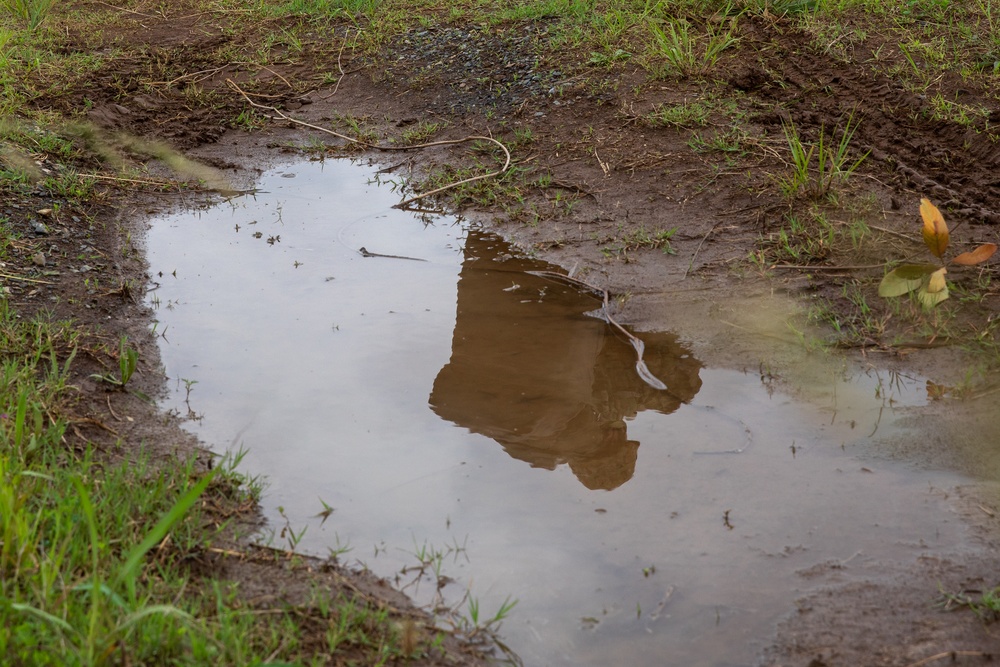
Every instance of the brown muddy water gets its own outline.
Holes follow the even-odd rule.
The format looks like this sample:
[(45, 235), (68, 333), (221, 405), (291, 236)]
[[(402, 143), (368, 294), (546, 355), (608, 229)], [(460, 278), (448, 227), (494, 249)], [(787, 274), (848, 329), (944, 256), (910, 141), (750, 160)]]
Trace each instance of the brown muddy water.
[[(964, 481), (964, 477), (878, 456), (878, 442), (907, 435), (896, 422), (927, 399), (923, 380), (869, 369), (855, 371), (828, 355), (802, 355), (795, 364), (810, 364), (791, 394), (756, 357), (746, 359), (746, 369), (724, 368), (692, 350), (701, 347), (680, 316), (673, 331), (642, 332), (649, 370), (669, 387), (658, 391), (637, 377), (632, 346), (594, 315), (596, 299), (528, 272), (556, 268), (515, 254), (501, 239), (453, 219), (420, 217), (391, 208), (399, 195), (370, 181), (375, 168), (330, 161), (289, 164), (262, 175), (258, 194), (155, 220), (147, 237), (149, 262), (159, 288), (150, 295), (172, 392), (164, 407), (190, 416), (189, 428), (218, 451), (246, 448), (245, 470), (269, 479), (263, 506), (273, 528), (305, 529), (297, 548), (321, 555), (347, 547), (340, 560), (363, 563), (427, 604), (435, 597), (436, 585), (413, 569), (420, 554), (437, 554), (446, 602), (469, 616), (467, 595), (478, 602), (480, 621), (490, 618), (508, 598), (518, 603), (500, 628), (502, 637), (527, 665), (750, 665), (800, 595), (823, 582), (825, 570), (847, 579), (885, 562), (905, 562), (961, 544), (966, 531), (941, 492)], [(745, 309), (766, 315), (774, 300), (762, 299)], [(324, 504), (335, 509), (324, 523)]]

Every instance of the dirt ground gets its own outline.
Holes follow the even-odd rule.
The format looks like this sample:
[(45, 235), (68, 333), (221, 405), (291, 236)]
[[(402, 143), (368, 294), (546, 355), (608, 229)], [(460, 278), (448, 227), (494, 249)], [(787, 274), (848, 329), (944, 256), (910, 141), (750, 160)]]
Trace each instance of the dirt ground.
[[(967, 367), (954, 346), (991, 332), (997, 305), (993, 265), (953, 272), (976, 298), (954, 299), (940, 306), (948, 321), (905, 305), (894, 312), (879, 304), (875, 291), (887, 260), (920, 255), (918, 199), (929, 196), (945, 213), (959, 247), (996, 240), (1000, 214), (1000, 143), (990, 129), (1000, 122), (1000, 107), (988, 82), (940, 79), (935, 91), (990, 113), (970, 124), (932, 118), (928, 94), (913, 92), (887, 72), (903, 55), (882, 49), (877, 35), (822, 48), (791, 20), (756, 15), (740, 21), (741, 51), (722, 59), (709, 82), (692, 78), (654, 77), (625, 61), (608, 67), (581, 67), (579, 54), (537, 53), (549, 27), (544, 19), (495, 28), (461, 25), (411, 32), (368, 54), (341, 48), (354, 27), (346, 24), (261, 67), (224, 61), (217, 54), (260, 38), (245, 25), (235, 32), (225, 15), (189, 14), (180, 2), (165, 13), (139, 15), (102, 4), (75, 3), (113, 18), (103, 35), (67, 32), (66, 50), (92, 51), (125, 44), (132, 55), (33, 101), (34, 106), (73, 115), (86, 108), (86, 119), (107, 131), (159, 139), (219, 170), (237, 187), (250, 187), (262, 167), (292, 152), (371, 156), (421, 188), (478, 163), (484, 172), (503, 163), (497, 151), (462, 144), (392, 152), (369, 151), (276, 117), (275, 112), (251, 108), (226, 80), (234, 80), (259, 102), (297, 119), (382, 143), (436, 122), (430, 141), (491, 134), (511, 148), (515, 175), (435, 200), (491, 226), (523, 248), (625, 298), (618, 303), (620, 319), (642, 329), (670, 325), (670, 299), (687, 292), (728, 299), (760, 289), (786, 292), (818, 304), (850, 334), (829, 333), (828, 342), (953, 381)], [(9, 198), (0, 209), (24, 238), (13, 245), (10, 271), (30, 279), (6, 282), (10, 300), (23, 310), (49, 309), (58, 317), (74, 318), (92, 332), (75, 371), (80, 393), (71, 431), (82, 441), (152, 447), (160, 457), (189, 452), (194, 445), (174, 418), (159, 413), (134, 393), (108, 392), (87, 376), (115, 369), (114, 346), (122, 332), (141, 345), (139, 391), (160, 396), (164, 381), (142, 296), (158, 279), (147, 273), (139, 234), (148, 214), (218, 196), (165, 184), (171, 174), (154, 164), (131, 183), (100, 178), (91, 205), (75, 204), (40, 190)], [(835, 571), (778, 629), (760, 665), (860, 665), (981, 664), (1000, 651), (1000, 631), (964, 607), (946, 613), (933, 604), (940, 591), (985, 590), (1000, 584), (1000, 557), (960, 556), (891, 567), (863, 582), (838, 582)], [(776, 180), (790, 168), (783, 128), (790, 120), (805, 138), (842, 132), (849, 117), (857, 122), (851, 150), (870, 155), (835, 197), (812, 202), (782, 194)], [(206, 554), (199, 566), (241, 582), (251, 598), (305, 596), (311, 576), (390, 600), (404, 614), (414, 613), (386, 585), (318, 562), (279, 568), (243, 542), (229, 547), (252, 557)], [(682, 126), (650, 120), (659, 108), (723, 99), (703, 121)], [(789, 216), (827, 219), (840, 240), (810, 245), (809, 231), (780, 237)], [(967, 515), (983, 545), (998, 545), (996, 523), (969, 498)], [(868, 235), (853, 246), (839, 233), (861, 219)], [(736, 116), (742, 139), (735, 149), (726, 143)], [(871, 319), (857, 296), (887, 313)], [(462, 665), (479, 659), (455, 646)], [(82, 169), (111, 175), (96, 160)], [(233, 512), (254, 513), (247, 507), (220, 509), (220, 517)], [(668, 251), (660, 232), (674, 229)], [(59, 169), (54, 158), (44, 157), (42, 167)]]

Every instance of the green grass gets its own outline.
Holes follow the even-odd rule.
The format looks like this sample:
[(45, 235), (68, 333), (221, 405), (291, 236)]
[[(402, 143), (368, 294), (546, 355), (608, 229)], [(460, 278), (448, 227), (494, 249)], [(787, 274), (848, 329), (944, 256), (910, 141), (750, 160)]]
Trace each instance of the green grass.
[(0, 0), (0, 13), (6, 13), (24, 22), (32, 32), (39, 27), (46, 18), (56, 0)]
[(708, 73), (719, 59), (723, 52), (736, 44), (735, 23), (726, 29), (708, 26), (701, 32), (684, 20), (671, 20), (661, 25), (651, 22), (649, 27), (654, 39), (653, 59), (661, 58), (665, 63), (664, 73), (674, 73), (684, 76), (702, 75)]
[[(301, 639), (301, 611), (275, 609), (261, 615), (245, 608), (232, 585), (193, 578), (184, 562), (207, 549), (217, 532), (198, 509), (203, 496), (256, 495), (260, 487), (231, 469), (240, 458), (205, 472), (193, 458), (153, 464), (147, 456), (133, 451), (126, 460), (112, 460), (88, 446), (67, 447), (69, 423), (61, 415), (69, 412), (74, 392), (67, 382), (79, 336), (71, 324), (18, 317), (4, 301), (0, 304), (0, 566), (0, 664), (45, 666), (156, 665), (252, 665), (277, 660), (305, 664), (327, 655), (327, 647), (308, 648)], [(324, 590), (312, 603), (312, 611), (344, 631), (330, 638), (329, 650), (348, 645), (377, 661), (405, 657), (399, 634), (385, 609), (372, 608), (365, 602), (334, 598)]]
[(713, 110), (712, 104), (702, 101), (686, 101), (678, 104), (664, 104), (658, 105), (644, 117), (647, 123), (656, 126), (679, 127), (701, 127), (706, 125)]
[(779, 187), (784, 194), (791, 199), (802, 194), (813, 200), (819, 200), (829, 195), (833, 189), (846, 183), (852, 175), (868, 156), (866, 152), (852, 161), (852, 153), (857, 152), (851, 143), (858, 124), (852, 118), (848, 118), (839, 140), (834, 144), (824, 128), (821, 128), (817, 139), (813, 143), (802, 138), (794, 124), (790, 121), (784, 125), (784, 132), (791, 161), (789, 174), (778, 178)]
[(603, 244), (602, 253), (608, 256), (616, 256), (628, 261), (630, 253), (643, 249), (659, 249), (665, 254), (675, 254), (670, 240), (677, 231), (677, 228), (647, 229), (644, 225), (634, 229), (629, 230), (619, 227), (618, 233), (611, 237), (599, 241)]

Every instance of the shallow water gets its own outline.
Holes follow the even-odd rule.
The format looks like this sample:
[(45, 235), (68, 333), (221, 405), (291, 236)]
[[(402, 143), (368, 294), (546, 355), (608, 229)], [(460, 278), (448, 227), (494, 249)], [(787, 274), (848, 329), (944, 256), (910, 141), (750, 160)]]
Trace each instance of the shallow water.
[[(390, 208), (398, 199), (388, 188), (366, 183), (374, 169), (341, 162), (308, 162), (275, 169), (262, 177), (258, 194), (194, 213), (180, 213), (155, 221), (147, 239), (149, 259), (158, 288), (149, 301), (156, 308), (164, 362), (174, 390), (165, 407), (191, 415), (190, 429), (219, 451), (243, 445), (247, 472), (268, 476), (265, 511), (275, 525), (308, 526), (298, 547), (319, 554), (350, 545), (342, 560), (357, 560), (406, 586), (414, 574), (396, 575), (426, 546), (444, 554), (443, 573), (457, 580), (444, 591), (453, 605), (469, 590), (487, 618), (508, 598), (518, 600), (501, 633), (527, 665), (719, 665), (751, 663), (781, 617), (795, 610), (794, 600), (831, 570), (848, 577), (884, 560), (906, 560), (960, 543), (964, 531), (937, 490), (962, 481), (958, 476), (868, 457), (874, 439), (894, 435), (899, 410), (925, 402), (922, 379), (849, 371), (819, 354), (795, 397), (779, 391), (766, 371), (737, 372), (698, 357), (681, 321), (673, 332), (642, 332), (646, 363), (669, 391), (658, 391), (637, 377), (633, 348), (595, 315), (597, 299), (528, 272), (556, 268), (516, 257), (501, 239), (446, 218), (424, 219)], [(435, 588), (425, 579), (406, 590), (429, 603)], [(324, 503), (336, 509), (325, 523), (317, 516)], [(364, 257), (362, 247), (373, 253), (411, 258)], [(747, 305), (765, 313), (768, 303)]]

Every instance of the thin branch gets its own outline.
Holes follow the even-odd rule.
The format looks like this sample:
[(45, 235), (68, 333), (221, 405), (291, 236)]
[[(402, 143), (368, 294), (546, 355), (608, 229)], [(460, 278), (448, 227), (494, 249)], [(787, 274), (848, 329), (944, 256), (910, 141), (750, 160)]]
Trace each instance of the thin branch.
[(294, 90), (294, 86), (283, 76), (279, 73), (267, 66), (263, 66), (262, 68), (280, 79), (290, 88)]
[(326, 100), (336, 94), (339, 89), (340, 85), (346, 74), (342, 66), (342, 55), (347, 43), (347, 39), (345, 38), (338, 53), (337, 61), (337, 65), (340, 75), (332, 91), (319, 99)]
[(0, 278), (5, 278), (15, 280), (22, 282), (35, 283), (39, 284), (54, 285), (55, 283), (49, 281), (27, 278), (11, 274), (4, 273), (0, 273)]
[(830, 271), (855, 270), (880, 269), (885, 268), (886, 264), (865, 265), (826, 266), (822, 265), (773, 265), (767, 268), (772, 269), (797, 270)]
[(713, 225), (711, 229), (705, 234), (692, 256), (688, 266), (681, 280), (685, 280), (688, 276), (693, 267), (694, 262), (702, 247), (712, 233), (716, 230), (719, 225), (723, 224), (724, 221), (720, 221)]
[(944, 659), (949, 658), (953, 659), (960, 656), (965, 657), (987, 657), (989, 654), (979, 651), (948, 651), (936, 654), (923, 659), (917, 662), (907, 665), (907, 667), (922, 667), (933, 662)]
[(643, 341), (627, 330), (611, 316), (609, 305), (609, 292), (605, 289), (597, 287), (582, 280), (566, 275), (548, 271), (528, 271), (529, 274), (565, 282), (571, 285), (582, 288), (602, 298), (602, 312), (606, 322), (621, 333), (629, 340), (637, 355), (636, 370), (641, 379), (653, 388), (665, 391), (683, 403), (687, 402), (669, 390), (666, 384), (652, 374), (646, 365), (643, 358), (645, 346)]

